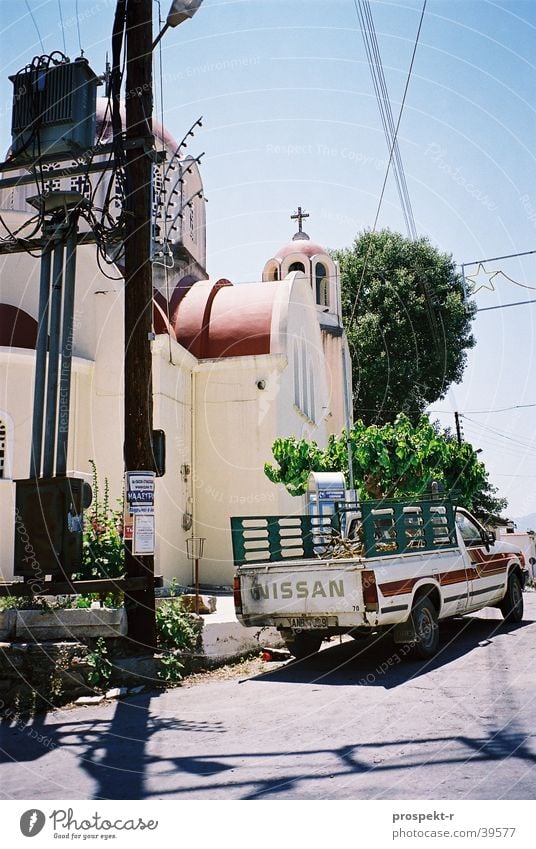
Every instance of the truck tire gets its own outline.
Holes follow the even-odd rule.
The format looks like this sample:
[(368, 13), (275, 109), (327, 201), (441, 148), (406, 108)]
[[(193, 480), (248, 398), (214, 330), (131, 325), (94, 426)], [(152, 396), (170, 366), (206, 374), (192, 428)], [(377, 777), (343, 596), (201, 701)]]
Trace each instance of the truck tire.
[(411, 618), (413, 626), (415, 643), (413, 643), (412, 652), (413, 657), (426, 660), (432, 658), (437, 652), (439, 641), (439, 633), (437, 612), (435, 607), (428, 597), (423, 597), (416, 601), (412, 609)]
[(293, 640), (286, 641), (286, 645), (290, 653), (297, 659), (304, 659), (318, 652), (322, 643), (322, 636), (315, 634), (305, 633), (301, 633), (295, 635)]
[(505, 622), (517, 623), (522, 621), (524, 610), (524, 606), (522, 588), (519, 578), (515, 572), (511, 572), (509, 576), (505, 595), (499, 606)]

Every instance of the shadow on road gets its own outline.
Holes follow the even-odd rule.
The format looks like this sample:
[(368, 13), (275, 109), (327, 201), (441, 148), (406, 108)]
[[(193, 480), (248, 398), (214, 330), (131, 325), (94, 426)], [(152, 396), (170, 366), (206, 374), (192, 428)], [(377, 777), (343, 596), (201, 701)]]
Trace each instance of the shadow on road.
[[(63, 710), (35, 718), (26, 724), (13, 721), (0, 725), (0, 762), (22, 764), (17, 794), (10, 787), (10, 798), (83, 798), (119, 800), (189, 798), (299, 798), (304, 786), (330, 799), (331, 779), (367, 776), (366, 784), (373, 796), (384, 798), (412, 775), (412, 770), (427, 770), (442, 764), (468, 773), (470, 764), (519, 760), (521, 776), (534, 769), (536, 763), (531, 734), (508, 719), (476, 736), (424, 733), (418, 740), (398, 732), (374, 740), (361, 739), (358, 731), (348, 745), (329, 747), (276, 744), (267, 748), (246, 746), (226, 745), (216, 742), (233, 729), (233, 719), (192, 720), (162, 714), (178, 708), (181, 699), (160, 705), (160, 693), (153, 692), (95, 710)], [(296, 661), (250, 680), (355, 686), (363, 684), (391, 688), (481, 649), (500, 634), (514, 642), (519, 631), (532, 623), (509, 627), (496, 620), (473, 617), (443, 623), (441, 651), (430, 663), (416, 663), (393, 659), (396, 650), (384, 640), (365, 646), (354, 641), (332, 646), (305, 661)], [(535, 798), (536, 789), (514, 783), (507, 798)], [(24, 780), (31, 776), (43, 776), (31, 782), (30, 794)], [(379, 781), (382, 775), (390, 777), (386, 782)], [(40, 760), (39, 768), (28, 766)]]
[[(158, 717), (158, 691), (140, 695), (127, 701), (120, 701), (111, 707), (114, 715), (110, 718), (102, 716), (85, 719), (81, 710), (60, 709), (49, 715), (38, 714), (28, 722), (11, 720), (0, 723), (0, 763), (26, 763), (35, 761), (58, 749), (75, 757), (77, 765), (93, 779), (96, 789), (90, 798), (101, 799), (141, 799), (150, 795), (145, 788), (146, 770), (155, 764), (170, 770), (199, 776), (216, 774), (233, 767), (219, 764), (211, 758), (168, 757), (166, 752), (150, 755), (146, 748), (155, 734), (182, 732), (212, 736), (227, 731), (221, 722), (194, 721)], [(47, 771), (46, 797), (62, 799), (69, 796), (70, 787), (64, 783), (61, 767), (52, 769), (52, 760)]]
[[(533, 769), (536, 759), (526, 733), (508, 728), (494, 729), (478, 738), (461, 735), (422, 735), (415, 749), (415, 739), (401, 736), (371, 741), (362, 739), (340, 747), (275, 746), (269, 749), (221, 751), (214, 755), (214, 735), (227, 730), (221, 723), (160, 719), (155, 715), (157, 694), (145, 694), (131, 701), (116, 704), (113, 718), (65, 721), (43, 725), (44, 717), (37, 718), (32, 728), (40, 728), (56, 748), (76, 759), (76, 766), (91, 777), (93, 790), (84, 798), (122, 800), (186, 798), (226, 798), (255, 799), (291, 796), (298, 799), (302, 784), (322, 786), (322, 798), (330, 799), (330, 782), (334, 779), (364, 776), (376, 783), (378, 798), (397, 798), (396, 788), (415, 769), (435, 769), (442, 764), (454, 768), (460, 766), (467, 771), (469, 762), (498, 762), (508, 759), (521, 760), (524, 771)], [(4, 760), (35, 761), (47, 754), (47, 749), (24, 733), (14, 734), (10, 728), (2, 743)], [(45, 792), (23, 797), (57, 799), (70, 797), (60, 770), (41, 765), (47, 775)], [(174, 737), (173, 732), (182, 730), (197, 736), (197, 753), (187, 757), (180, 752), (182, 736)], [(534, 787), (530, 791), (525, 784), (519, 787), (519, 795), (510, 798), (534, 798)], [(154, 736), (166, 731), (166, 743), (155, 748)], [(77, 776), (70, 763), (63, 761), (70, 776)], [(384, 784), (380, 776), (391, 776)]]
[(395, 645), (389, 637), (374, 637), (362, 640), (352, 640), (329, 645), (321, 651), (303, 660), (293, 660), (275, 670), (262, 673), (254, 679), (258, 681), (349, 686), (348, 685), (376, 686), (391, 689), (446, 665), (483, 647), (500, 634), (515, 638), (517, 632), (534, 622), (530, 621), (509, 625), (502, 620), (472, 617), (451, 619), (440, 624), (440, 647), (438, 653), (431, 661), (411, 660), (410, 645)]

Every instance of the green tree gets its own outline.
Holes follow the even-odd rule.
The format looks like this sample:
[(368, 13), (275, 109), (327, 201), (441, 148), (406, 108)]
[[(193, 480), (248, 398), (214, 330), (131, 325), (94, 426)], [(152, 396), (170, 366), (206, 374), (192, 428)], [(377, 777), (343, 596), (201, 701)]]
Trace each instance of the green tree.
[[(499, 513), (506, 505), (506, 501), (496, 497), (496, 489), (489, 483), (487, 470), (469, 443), (459, 444), (449, 430), (443, 431), (426, 416), (421, 416), (415, 425), (406, 415), (400, 414), (393, 423), (367, 425), (360, 419), (350, 431), (353, 475), (360, 498), (416, 497), (423, 494), (435, 480), (447, 491), (455, 491), (460, 505), (468, 508), (485, 521)], [(339, 437), (331, 436), (325, 449), (320, 449), (318, 445), (291, 437), (275, 440), (272, 450), (277, 466), (266, 464), (265, 472), (271, 481), (284, 484), (291, 495), (300, 495), (306, 491), (308, 474), (312, 471), (347, 471), (348, 465), (346, 432)]]
[(341, 274), (343, 318), (350, 346), (354, 395), (354, 417), (368, 423), (392, 421), (398, 412), (406, 412), (415, 421), (430, 403), (444, 397), (450, 385), (461, 380), (466, 360), (466, 351), (476, 344), (470, 330), (475, 307), (465, 303), (462, 280), (451, 256), (438, 252), (425, 237), (415, 241), (388, 230), (360, 233), (350, 248), (332, 252), (340, 264)]

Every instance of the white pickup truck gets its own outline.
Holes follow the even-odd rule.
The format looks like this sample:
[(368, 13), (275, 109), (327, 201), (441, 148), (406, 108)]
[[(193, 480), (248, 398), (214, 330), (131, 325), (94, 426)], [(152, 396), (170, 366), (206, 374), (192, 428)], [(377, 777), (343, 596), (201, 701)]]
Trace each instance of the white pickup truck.
[(523, 589), (527, 576), (520, 547), (496, 538), (465, 510), (453, 506), (447, 499), (432, 498), (417, 501), (363, 502), (346, 511), (348, 534), (340, 535), (333, 527), (333, 516), (328, 520), (305, 516), (232, 518), (231, 523), (235, 564), (234, 597), (237, 617), (244, 626), (276, 626), (294, 657), (301, 658), (318, 651), (324, 638), (346, 633), (356, 636), (391, 630), (395, 641), (412, 645), (412, 655), (425, 659), (435, 655), (439, 641), (438, 622), (449, 617), (473, 612), (488, 606), (498, 607), (507, 621), (520, 622), (523, 615)]

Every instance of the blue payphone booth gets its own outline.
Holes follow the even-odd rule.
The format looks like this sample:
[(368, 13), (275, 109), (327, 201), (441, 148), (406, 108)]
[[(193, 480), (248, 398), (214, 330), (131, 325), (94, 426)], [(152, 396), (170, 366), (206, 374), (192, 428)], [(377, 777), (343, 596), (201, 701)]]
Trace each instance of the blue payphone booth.
[(309, 515), (321, 517), (331, 516), (335, 511), (336, 504), (345, 501), (345, 479), (343, 473), (339, 472), (311, 472), (308, 479), (308, 490), (307, 494)]

